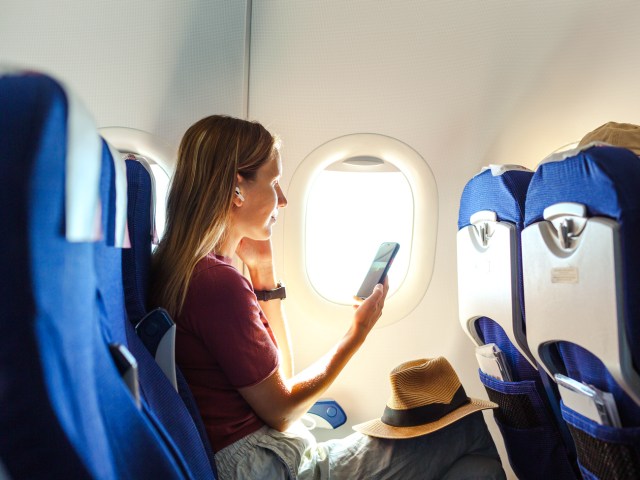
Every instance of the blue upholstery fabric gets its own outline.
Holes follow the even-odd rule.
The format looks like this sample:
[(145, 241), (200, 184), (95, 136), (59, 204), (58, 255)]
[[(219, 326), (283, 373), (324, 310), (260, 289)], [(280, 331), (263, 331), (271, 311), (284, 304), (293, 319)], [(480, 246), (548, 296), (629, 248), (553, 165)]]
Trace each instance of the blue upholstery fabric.
[(100, 318), (108, 313), (111, 303), (103, 296), (112, 288), (99, 288), (100, 275), (96, 275), (95, 245), (91, 243), (69, 243), (65, 236), (65, 180), (68, 174), (66, 160), (68, 133), (69, 100), (64, 91), (53, 79), (40, 75), (0, 77), (0, 136), (2, 144), (2, 220), (7, 229), (2, 258), (2, 305), (5, 312), (0, 323), (2, 330), (0, 393), (1, 459), (12, 478), (98, 478), (102, 479), (141, 478), (185, 478), (151, 424), (138, 409), (118, 373), (100, 329)]
[(460, 204), (458, 223), (458, 230), (470, 224), (470, 216), (480, 210), (490, 210), (496, 212), (499, 221), (505, 221), (515, 224), (519, 232), (523, 228), (524, 216), (524, 206), (527, 189), (533, 173), (528, 171), (514, 170), (505, 172), (501, 175), (493, 176), (491, 170), (486, 170), (471, 179), (464, 188)]
[(170, 435), (195, 478), (202, 479), (215, 478), (215, 465), (208, 438), (194, 400), (179, 369), (176, 373), (179, 381), (180, 396), (176, 391), (135, 332), (134, 326), (146, 313), (146, 301), (148, 274), (151, 252), (151, 232), (150, 211), (152, 190), (149, 174), (143, 165), (134, 160), (126, 160), (128, 191), (128, 223), (132, 249), (122, 250), (122, 277), (125, 290), (126, 310), (130, 321), (120, 320), (116, 328), (124, 332), (128, 346), (138, 361), (141, 393), (146, 404)]
[[(559, 410), (555, 407), (558, 394), (546, 377), (546, 372), (534, 368), (511, 342), (502, 327), (491, 318), (481, 317), (475, 324), (480, 337), (484, 342), (497, 344), (507, 357), (514, 378), (514, 382), (502, 382), (480, 371), (480, 377), (487, 390), (490, 399), (499, 404), (500, 408), (493, 414), (503, 436), (511, 465), (518, 478), (525, 479), (549, 478), (572, 479), (577, 478), (575, 458), (568, 432), (561, 420)], [(518, 253), (519, 291), (522, 318), (525, 319), (525, 311), (522, 272), (522, 258), (520, 254), (520, 235), (524, 225), (526, 192), (534, 172), (510, 170), (496, 176), (488, 169), (472, 178), (465, 187), (461, 198), (457, 228), (461, 229), (470, 225), (470, 217), (476, 212), (484, 210), (495, 212), (498, 221), (514, 224), (516, 231), (516, 249)]]
[(124, 276), (123, 276), (125, 299), (126, 306), (130, 321), (135, 325), (148, 313), (146, 309), (149, 272), (151, 256), (151, 223), (150, 219), (151, 205), (152, 180), (144, 166), (136, 160), (126, 159), (128, 211), (128, 219), (131, 248), (123, 251), (122, 257)]
[(600, 146), (590, 148), (562, 161), (542, 164), (532, 179), (527, 196), (525, 226), (541, 220), (544, 208), (559, 202), (577, 202), (586, 206), (588, 216), (604, 216), (616, 220), (620, 226), (620, 233), (623, 263), (622, 268), (625, 288), (624, 309), (625, 326), (630, 345), (635, 346), (631, 354), (636, 369), (640, 371), (640, 297), (640, 275), (637, 270), (640, 263), (640, 190), (640, 160), (633, 152), (621, 148)]
[[(111, 454), (95, 390), (96, 381), (91, 348), (95, 279), (92, 273), (93, 252), (90, 244), (69, 244), (64, 237), (64, 198), (67, 102), (64, 93), (56, 83), (46, 77), (33, 75), (0, 77), (0, 221), (4, 227), (0, 260), (0, 300), (3, 312), (0, 323), (0, 457), (12, 478), (115, 478), (111, 462)], [(66, 300), (64, 293), (73, 289), (76, 294)]]

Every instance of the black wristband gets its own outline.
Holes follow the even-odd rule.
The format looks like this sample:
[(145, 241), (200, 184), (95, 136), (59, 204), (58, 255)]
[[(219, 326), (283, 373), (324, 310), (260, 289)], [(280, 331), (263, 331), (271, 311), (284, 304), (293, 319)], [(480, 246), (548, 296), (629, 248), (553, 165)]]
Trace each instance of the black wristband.
[(278, 283), (277, 287), (272, 290), (254, 290), (255, 295), (259, 301), (267, 301), (275, 299), (282, 299), (286, 298), (286, 291), (285, 287), (282, 283)]

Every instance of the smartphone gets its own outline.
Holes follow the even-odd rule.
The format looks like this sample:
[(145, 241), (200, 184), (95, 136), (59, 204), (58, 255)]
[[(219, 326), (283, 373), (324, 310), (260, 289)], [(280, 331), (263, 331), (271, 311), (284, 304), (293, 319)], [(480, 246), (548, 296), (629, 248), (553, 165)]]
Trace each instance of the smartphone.
[(383, 283), (390, 267), (400, 247), (399, 243), (391, 242), (385, 242), (380, 245), (369, 270), (363, 282), (356, 295), (359, 299), (364, 299), (371, 295), (376, 284)]

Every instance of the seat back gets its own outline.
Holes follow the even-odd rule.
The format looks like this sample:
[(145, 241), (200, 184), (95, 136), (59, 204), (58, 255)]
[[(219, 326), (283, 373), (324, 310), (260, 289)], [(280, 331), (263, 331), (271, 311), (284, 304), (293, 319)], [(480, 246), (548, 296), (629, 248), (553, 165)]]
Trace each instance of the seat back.
[[(85, 144), (87, 150), (82, 152), (83, 139), (76, 136), (69, 123), (92, 124), (79, 104), (71, 101), (57, 83), (45, 76), (12, 74), (0, 77), (0, 220), (5, 230), (2, 241), (0, 297), (3, 313), (0, 317), (0, 426), (0, 456), (9, 474), (15, 478), (115, 478), (110, 447), (95, 388), (97, 380), (93, 367), (93, 335), (95, 278), (93, 274), (93, 253), (90, 234), (81, 244), (67, 240), (66, 218), (74, 213), (65, 200), (67, 157), (74, 148), (86, 163), (99, 164), (99, 150), (95, 149), (97, 137)], [(97, 177), (86, 178), (89, 201), (96, 205)], [(71, 289), (75, 294), (70, 298), (65, 298)], [(92, 218), (88, 228), (94, 230)]]
[(494, 342), (506, 353), (517, 380), (536, 377), (534, 361), (528, 349), (524, 320), (524, 306), (522, 302), (522, 281), (520, 271), (520, 246), (519, 237), (524, 217), (524, 199), (532, 172), (521, 167), (500, 165), (489, 168), (472, 178), (466, 185), (461, 198), (458, 223), (459, 230), (457, 239), (458, 257), (459, 310), (461, 326), (477, 345)]
[(640, 351), (640, 284), (638, 243), (640, 239), (640, 162), (636, 155), (626, 149), (604, 146), (587, 146), (553, 157), (541, 164), (533, 178), (527, 195), (525, 228), (522, 235), (525, 291), (528, 313), (528, 341), (533, 354), (550, 375), (561, 374), (612, 394), (617, 406), (622, 428), (601, 425), (595, 420), (562, 402), (562, 413), (569, 426), (575, 442), (582, 471), (589, 478), (635, 478), (640, 476)]
[(493, 414), (503, 436), (511, 465), (518, 478), (576, 478), (575, 455), (567, 432), (565, 441), (558, 412), (554, 411), (555, 394), (545, 373), (541, 375), (528, 347), (521, 270), (520, 233), (523, 227), (526, 191), (533, 173), (522, 167), (510, 165), (493, 165), (470, 180), (463, 191), (459, 212), (457, 244), (458, 259), (459, 319), (463, 329), (477, 346), (495, 343), (504, 356), (512, 378), (496, 378), (481, 368), (479, 374), (491, 400), (501, 405)]

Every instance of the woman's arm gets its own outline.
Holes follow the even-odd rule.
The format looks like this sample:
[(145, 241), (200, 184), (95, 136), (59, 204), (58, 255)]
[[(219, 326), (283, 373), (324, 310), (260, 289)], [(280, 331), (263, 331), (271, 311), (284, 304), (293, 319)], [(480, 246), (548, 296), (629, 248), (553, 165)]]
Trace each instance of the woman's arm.
[(351, 358), (360, 347), (368, 334), (380, 317), (388, 289), (388, 284), (385, 280), (385, 284), (376, 286), (373, 293), (356, 308), (352, 325), (348, 331), (332, 350), (305, 370), (289, 379), (284, 375), (282, 369), (275, 372), (268, 378), (256, 385), (240, 389), (240, 393), (263, 421), (273, 428), (282, 431), (302, 416), (320, 397), (333, 382)]
[(259, 302), (267, 318), (278, 343), (278, 348), (280, 355), (280, 368), (284, 377), (288, 379), (293, 376), (294, 369), (294, 365), (289, 330), (286, 317), (282, 303), (282, 300), (276, 299), (266, 302)]
[[(277, 282), (272, 257), (271, 241), (255, 241), (243, 239), (237, 250), (238, 254), (248, 268), (254, 290), (272, 290), (276, 288)], [(291, 378), (293, 374), (293, 357), (288, 326), (282, 300), (276, 299), (268, 301), (260, 301), (259, 303), (277, 340), (280, 356), (280, 368), (285, 379)]]

